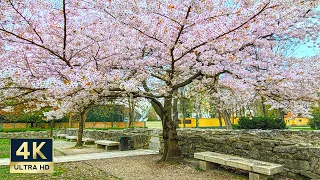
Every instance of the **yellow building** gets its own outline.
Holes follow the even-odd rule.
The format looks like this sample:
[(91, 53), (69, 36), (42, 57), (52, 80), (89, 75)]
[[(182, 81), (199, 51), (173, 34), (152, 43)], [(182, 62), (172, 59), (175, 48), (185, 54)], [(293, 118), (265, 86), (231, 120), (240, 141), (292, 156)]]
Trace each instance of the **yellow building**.
[(285, 118), (285, 123), (286, 121), (287, 126), (308, 126), (309, 122), (309, 119), (304, 117), (297, 117), (295, 118)]
[[(216, 127), (220, 126), (219, 119), (217, 118), (199, 118), (199, 125), (198, 127)], [(196, 118), (185, 118), (185, 127), (188, 128), (192, 127), (196, 127)], [(235, 124), (239, 124), (238, 123), (239, 118), (232, 119), (231, 117), (231, 123)], [(179, 118), (179, 127), (184, 127), (182, 118)], [(222, 121), (222, 126), (225, 126), (225, 122), (223, 118)]]
[[(293, 118), (287, 117), (285, 117), (285, 122), (287, 126), (308, 126), (309, 120), (308, 118), (300, 117)], [(197, 127), (216, 127), (220, 126), (219, 119), (217, 118), (199, 118), (199, 126)], [(185, 127), (187, 128), (196, 127), (196, 118), (185, 118)], [(239, 118), (236, 118), (232, 119), (231, 117), (231, 123), (234, 124), (238, 124)], [(184, 127), (182, 118), (179, 118), (179, 127)], [(222, 126), (225, 126), (225, 122), (223, 118), (222, 119)]]

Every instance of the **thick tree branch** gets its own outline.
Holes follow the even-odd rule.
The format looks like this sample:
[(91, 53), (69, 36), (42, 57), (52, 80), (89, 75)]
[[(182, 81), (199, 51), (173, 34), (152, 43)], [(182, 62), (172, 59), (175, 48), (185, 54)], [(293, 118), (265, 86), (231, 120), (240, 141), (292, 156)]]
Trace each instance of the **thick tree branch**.
[(174, 85), (172, 88), (173, 91), (181, 87), (183, 87), (189, 84), (195, 79), (201, 76), (202, 76), (204, 75), (200, 72), (197, 73), (190, 77), (188, 79), (181, 83)]

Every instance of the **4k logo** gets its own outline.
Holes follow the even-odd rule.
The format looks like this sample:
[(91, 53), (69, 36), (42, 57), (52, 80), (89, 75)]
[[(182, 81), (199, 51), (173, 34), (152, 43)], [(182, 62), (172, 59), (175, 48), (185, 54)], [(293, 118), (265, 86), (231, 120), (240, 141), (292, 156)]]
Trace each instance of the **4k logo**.
[[(28, 150), (28, 142), (24, 142), (19, 148), (16, 152), (16, 156), (24, 156), (24, 159), (28, 159), (28, 156), (30, 156), (30, 152)], [(42, 159), (47, 159), (41, 151), (42, 146), (47, 142), (40, 142), (42, 143), (38, 146), (37, 147), (37, 142), (33, 142), (33, 159), (37, 159), (37, 154), (39, 154)]]
[(53, 173), (53, 141), (52, 137), (47, 139), (11, 139), (11, 153), (10, 172), (13, 173)]

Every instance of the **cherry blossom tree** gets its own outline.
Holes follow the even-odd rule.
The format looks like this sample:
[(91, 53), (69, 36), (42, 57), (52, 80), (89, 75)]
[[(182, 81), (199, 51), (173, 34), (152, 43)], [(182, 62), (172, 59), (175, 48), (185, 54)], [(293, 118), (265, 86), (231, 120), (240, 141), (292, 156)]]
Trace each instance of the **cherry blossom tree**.
[[(152, 0), (128, 1), (112, 0), (76, 1), (72, 0), (50, 1), (23, 1), (5, 0), (0, 7), (0, 36), (1, 58), (6, 65), (2, 68), (8, 75), (4, 81), (12, 81), (12, 83), (2, 83), (5, 98), (12, 96), (17, 97), (22, 96), (37, 100), (38, 107), (43, 100), (58, 108), (45, 114), (49, 117), (56, 117), (67, 112), (79, 112), (83, 114), (89, 105), (103, 102), (103, 98), (122, 97), (132, 94), (132, 98), (139, 97), (147, 97), (162, 120), (163, 128), (164, 150), (163, 160), (172, 160), (181, 154), (178, 144), (177, 125), (172, 116), (172, 100), (178, 89), (194, 82), (199, 82), (198, 87), (206, 84), (212, 86), (213, 93), (226, 92), (218, 90), (223, 83), (236, 82), (239, 89), (250, 87), (252, 91), (254, 86), (247, 86), (248, 81), (255, 85), (258, 75), (267, 74), (276, 79), (272, 65), (282, 64), (283, 58), (279, 58), (272, 48), (282, 42), (292, 40), (299, 42), (314, 41), (318, 36), (319, 25), (315, 9), (317, 0), (301, 1), (288, 0), (284, 1), (268, 0), (255, 1), (235, 0), (186, 0)], [(215, 96), (219, 101), (224, 102), (223, 95)], [(79, 135), (83, 127), (79, 126)]]
[[(152, 100), (153, 106), (161, 118), (163, 123), (164, 155), (162, 160), (168, 160), (180, 154), (176, 129), (176, 123), (172, 119), (172, 99), (175, 91), (197, 80), (206, 80), (211, 82), (214, 93), (218, 93), (218, 89), (213, 86), (219, 85), (220, 78), (224, 76), (244, 82), (239, 84), (238, 88), (245, 89), (245, 81), (255, 81), (258, 75), (263, 74), (260, 69), (268, 65), (267, 71), (273, 71), (272, 64), (282, 64), (283, 58), (278, 58), (273, 49), (274, 45), (279, 47), (279, 43), (290, 40), (302, 43), (308, 40), (313, 41), (317, 39), (319, 26), (314, 17), (318, 17), (315, 10), (317, 1), (275, 1), (271, 0), (253, 1), (234, 0), (230, 1), (221, 0), (217, 1), (197, 1), (193, 0), (183, 1), (111, 1), (106, 4), (100, 4), (101, 10), (122, 24), (122, 27), (131, 29), (134, 33), (127, 37), (128, 41), (135, 42), (135, 46), (131, 47), (130, 51), (133, 55), (129, 60), (133, 68), (141, 74), (148, 74), (148, 79), (140, 79), (136, 85), (145, 89), (139, 89), (140, 93), (151, 93), (146, 97)], [(159, 101), (158, 97), (163, 97), (163, 102)], [(218, 96), (221, 102), (223, 96)], [(268, 75), (275, 76), (272, 72)], [(223, 79), (228, 83), (228, 78)]]
[(68, 112), (81, 113), (81, 118), (79, 125), (78, 139), (77, 146), (82, 146), (82, 139), (83, 123), (86, 110), (93, 104), (103, 104), (103, 100), (98, 96), (102, 89), (114, 89), (124, 82), (126, 74), (119, 71), (112, 71), (110, 70), (114, 64), (111, 57), (122, 52), (117, 52), (120, 48), (115, 49), (120, 42), (118, 37), (123, 37), (114, 30), (118, 24), (112, 21), (112, 18), (106, 19), (104, 15), (95, 10), (90, 3), (64, 0), (58, 1), (23, 1), (7, 0), (1, 2), (0, 9), (0, 29), (1, 75), (1, 102), (15, 99), (17, 104), (29, 104), (38, 109), (45, 106), (52, 107), (52, 111), (45, 113), (48, 119), (58, 119)]

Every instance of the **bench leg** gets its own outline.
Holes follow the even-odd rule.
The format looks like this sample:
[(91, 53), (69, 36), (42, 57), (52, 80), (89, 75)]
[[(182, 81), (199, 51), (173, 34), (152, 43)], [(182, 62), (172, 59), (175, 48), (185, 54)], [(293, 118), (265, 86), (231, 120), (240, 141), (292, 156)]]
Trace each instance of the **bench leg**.
[(84, 142), (85, 145), (93, 145), (94, 144), (94, 140), (93, 142), (88, 141), (90, 142)]
[(105, 148), (107, 151), (112, 150), (119, 150), (119, 146), (105, 146)]
[(104, 145), (97, 144), (97, 148), (101, 148), (105, 149), (107, 147)]
[(271, 176), (260, 174), (255, 173), (251, 172), (249, 172), (249, 180), (266, 180), (271, 177)]
[(207, 171), (208, 170), (213, 169), (217, 167), (217, 164), (211, 162), (203, 161), (199, 161), (199, 165), (200, 169)]

